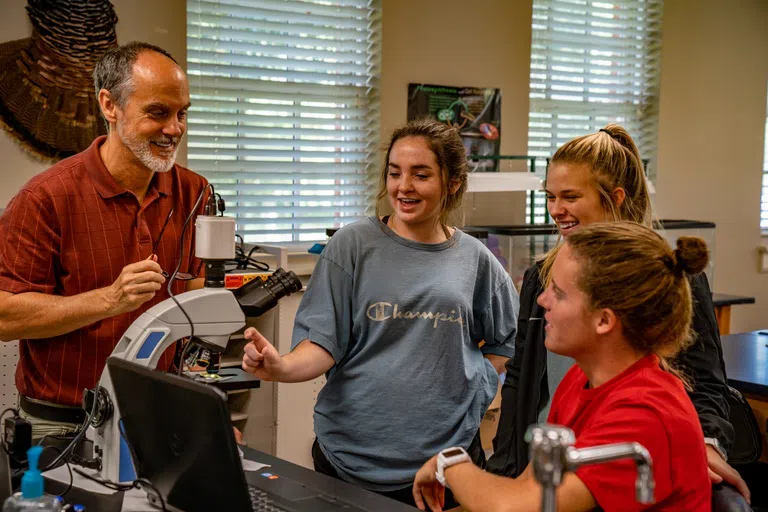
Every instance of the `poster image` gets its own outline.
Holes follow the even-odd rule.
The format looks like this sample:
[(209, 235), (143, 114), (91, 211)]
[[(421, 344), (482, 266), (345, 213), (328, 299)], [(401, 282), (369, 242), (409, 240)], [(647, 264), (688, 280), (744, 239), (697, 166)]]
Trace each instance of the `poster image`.
[[(407, 117), (409, 121), (426, 115), (447, 123), (457, 129), (464, 143), (468, 156), (498, 156), (500, 149), (501, 123), (501, 90), (492, 88), (458, 87), (411, 83), (408, 87), (408, 108)], [(469, 162), (475, 172), (497, 172), (499, 168), (497, 159), (480, 159)]]

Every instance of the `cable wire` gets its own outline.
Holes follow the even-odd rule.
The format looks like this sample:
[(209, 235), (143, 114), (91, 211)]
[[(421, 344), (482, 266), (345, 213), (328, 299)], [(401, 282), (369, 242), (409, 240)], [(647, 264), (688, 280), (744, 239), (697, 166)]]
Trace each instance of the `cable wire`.
[[(86, 434), (88, 426), (92, 417), (94, 416), (98, 401), (97, 397), (95, 395), (91, 409), (83, 423), (81, 429), (72, 441), (62, 452), (58, 457), (45, 468), (41, 469), (42, 472), (49, 470), (57, 466), (60, 462), (62, 460), (69, 455), (82, 440)], [(96, 389), (96, 395), (100, 392), (98, 386)]]
[(178, 375), (181, 376), (183, 372), (184, 364), (188, 348), (194, 337), (194, 325), (190, 317), (173, 293), (172, 286), (180, 269), (183, 256), (184, 242), (184, 238), (188, 224), (198, 208), (203, 198), (205, 191), (210, 188), (212, 197), (215, 193), (213, 185), (209, 183), (200, 193), (196, 202), (186, 219), (183, 226), (179, 243), (179, 256), (177, 264), (168, 282), (167, 289), (169, 295), (181, 311), (187, 320), (190, 326), (190, 332), (189, 341), (182, 352), (182, 356), (179, 362)]
[(128, 491), (135, 488), (143, 490), (141, 486), (147, 487), (153, 491), (161, 506), (161, 510), (167, 512), (166, 505), (161, 493), (159, 491), (150, 481), (145, 478), (139, 478), (129, 483), (123, 484), (113, 482), (96, 477), (76, 467), (71, 469), (76, 473), (111, 490), (122, 492)]
[(18, 409), (17, 409), (13, 407), (9, 407), (4, 410), (0, 414), (0, 426), (2, 423), (2, 419), (5, 414), (10, 411), (12, 411), (13, 412), (15, 417), (18, 417), (19, 415)]
[[(146, 491), (141, 486), (146, 487), (152, 490), (155, 497), (159, 500), (162, 511), (167, 511), (166, 505), (161, 493), (147, 478), (140, 477), (129, 483), (124, 484), (112, 482), (108, 480), (98, 478), (75, 467), (73, 470), (80, 475), (97, 483), (109, 489), (117, 491), (128, 491), (135, 488)], [(138, 473), (138, 461), (135, 452), (126, 435), (123, 424), (119, 422), (118, 426), (120, 433), (130, 452), (133, 464)]]
[[(65, 491), (60, 495), (62, 498), (67, 495), (70, 490), (72, 489), (73, 485), (73, 474), (72, 469), (68, 461), (64, 460), (69, 473), (70, 479), (69, 485)], [(57, 447), (52, 445), (43, 446), (43, 450), (47, 449), (51, 449), (55, 450), (61, 454), (64, 452)]]

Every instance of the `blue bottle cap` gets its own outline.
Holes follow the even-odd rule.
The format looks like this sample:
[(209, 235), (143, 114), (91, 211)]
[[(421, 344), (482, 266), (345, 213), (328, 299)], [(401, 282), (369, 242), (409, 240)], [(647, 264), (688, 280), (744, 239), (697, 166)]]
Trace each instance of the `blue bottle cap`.
[(21, 487), (22, 497), (25, 499), (32, 499), (42, 497), (44, 487), (43, 478), (38, 468), (39, 459), (43, 449), (41, 446), (33, 446), (27, 451), (27, 455), (29, 467), (25, 472), (22, 478)]

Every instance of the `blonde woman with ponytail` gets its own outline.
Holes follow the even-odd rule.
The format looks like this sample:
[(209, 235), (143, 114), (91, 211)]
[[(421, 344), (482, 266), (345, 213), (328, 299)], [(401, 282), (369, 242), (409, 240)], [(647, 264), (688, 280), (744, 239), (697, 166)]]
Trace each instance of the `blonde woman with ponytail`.
[[(644, 505), (635, 501), (636, 466), (629, 460), (586, 466), (566, 475), (557, 490), (556, 498), (558, 511), (583, 512), (595, 509), (627, 512), (644, 510), (686, 512), (707, 512), (711, 510), (711, 490), (704, 439), (698, 416), (679, 377), (665, 368), (691, 341), (690, 330), (694, 309), (688, 275), (700, 273), (709, 259), (704, 241), (693, 237), (681, 238), (675, 251), (669, 248), (666, 241), (651, 229), (634, 222), (599, 222), (572, 232), (554, 254), (547, 287), (537, 298), (546, 322), (546, 349), (577, 362), (566, 372), (555, 393), (547, 421), (573, 429), (578, 448), (625, 442), (640, 442), (651, 454), (655, 484), (654, 503)], [(515, 479), (484, 472), (471, 463), (457, 463), (438, 469), (437, 457), (431, 458), (417, 474), (413, 491), (417, 505), (421, 510), (441, 511), (445, 484), (464, 510), (541, 511), (541, 489), (529, 464), (520, 477)]]
[[(572, 139), (558, 149), (551, 159), (545, 186), (548, 211), (555, 222), (564, 241), (594, 223), (609, 221), (629, 221), (651, 228), (653, 215), (642, 162), (636, 145), (625, 129), (615, 124), (609, 124), (597, 132)], [(520, 306), (514, 358), (508, 363), (506, 377), (502, 390), (501, 415), (492, 457), (488, 460), (488, 470), (505, 476), (519, 476), (528, 463), (528, 447), (524, 435), (528, 426), (547, 419), (553, 393), (574, 361), (545, 348), (544, 309), (537, 303), (556, 255), (555, 250), (526, 271), (520, 294)], [(727, 453), (733, 444), (734, 432), (728, 420), (727, 388), (720, 339), (709, 285), (704, 273), (689, 278), (693, 298), (692, 345), (669, 362), (685, 375), (690, 385), (689, 393), (704, 432), (710, 479), (715, 484), (723, 482), (733, 486), (749, 501), (749, 490), (740, 475), (726, 463)], [(620, 256), (625, 250), (616, 245)]]

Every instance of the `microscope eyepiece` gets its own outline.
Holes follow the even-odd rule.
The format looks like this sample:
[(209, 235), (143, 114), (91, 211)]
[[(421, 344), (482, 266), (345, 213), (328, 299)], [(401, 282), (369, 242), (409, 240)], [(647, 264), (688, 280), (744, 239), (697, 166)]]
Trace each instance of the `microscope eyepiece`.
[(275, 306), (281, 298), (301, 290), (303, 285), (293, 271), (289, 271), (279, 268), (264, 281), (257, 279), (252, 280), (235, 290), (234, 294), (246, 316), (253, 317), (260, 316)]

